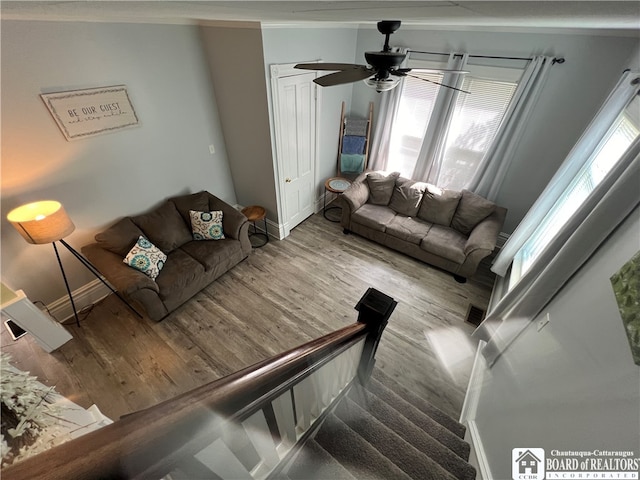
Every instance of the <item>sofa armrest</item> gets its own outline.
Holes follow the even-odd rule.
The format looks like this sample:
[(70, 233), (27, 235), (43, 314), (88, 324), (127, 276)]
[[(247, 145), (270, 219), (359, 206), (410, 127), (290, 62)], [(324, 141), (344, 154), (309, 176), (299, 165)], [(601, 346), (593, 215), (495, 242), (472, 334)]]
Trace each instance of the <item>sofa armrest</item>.
[(464, 248), (464, 252), (467, 257), (474, 252), (480, 250), (486, 251), (485, 256), (489, 255), (496, 247), (498, 236), (505, 221), (507, 209), (497, 206), (495, 211), (475, 227), (469, 236)]
[(350, 210), (350, 214), (354, 212), (367, 202), (369, 195), (369, 189), (366, 182), (355, 182), (342, 194), (343, 204), (343, 208), (346, 207)]
[(81, 251), (118, 292), (130, 297), (136, 292), (143, 289), (147, 289), (151, 290), (157, 294), (159, 290), (157, 283), (145, 274), (125, 264), (120, 256), (101, 247), (96, 243), (84, 246)]
[(244, 224), (248, 224), (248, 221), (246, 217), (234, 207), (215, 196), (207, 192), (209, 199), (209, 206), (211, 210), (221, 210), (223, 213), (223, 229), (225, 235), (237, 240), (241, 240), (241, 230)]

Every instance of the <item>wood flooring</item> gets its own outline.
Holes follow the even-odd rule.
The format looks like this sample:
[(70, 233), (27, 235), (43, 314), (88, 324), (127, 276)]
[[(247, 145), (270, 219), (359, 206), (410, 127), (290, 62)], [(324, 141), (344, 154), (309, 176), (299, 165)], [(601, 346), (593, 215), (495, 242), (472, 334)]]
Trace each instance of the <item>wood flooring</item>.
[(393, 297), (398, 303), (380, 343), (376, 366), (406, 387), (456, 418), (460, 413), (475, 351), (475, 342), (469, 337), (474, 327), (464, 320), (470, 304), (486, 310), (493, 282), (487, 266), (465, 284), (459, 284), (449, 274), (353, 234), (344, 235), (339, 224), (327, 221), (321, 213), (312, 216), (292, 231), (284, 241), (272, 240), (160, 322), (137, 318), (113, 294), (82, 315), (81, 327), (66, 325), (74, 338), (51, 355), (44, 352), (28, 335), (14, 342), (2, 328), (2, 350), (11, 354), (17, 367), (29, 371), (47, 385), (55, 385), (57, 391), (84, 407), (96, 404), (105, 415), (114, 418), (147, 407), (354, 322), (358, 316), (354, 307), (368, 287), (373, 287)]

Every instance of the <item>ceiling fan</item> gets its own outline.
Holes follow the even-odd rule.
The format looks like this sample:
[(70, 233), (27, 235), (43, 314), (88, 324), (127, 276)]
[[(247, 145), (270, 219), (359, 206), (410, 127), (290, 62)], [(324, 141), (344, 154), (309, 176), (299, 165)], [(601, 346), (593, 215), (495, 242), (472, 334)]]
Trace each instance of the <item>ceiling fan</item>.
[(389, 44), (390, 35), (400, 28), (401, 21), (379, 21), (377, 25), (378, 31), (386, 36), (383, 51), (377, 52), (369, 51), (364, 53), (368, 65), (340, 63), (320, 63), (298, 64), (294, 67), (298, 69), (329, 71), (334, 72), (312, 80), (320, 86), (334, 86), (364, 80), (367, 85), (379, 92), (390, 90), (395, 87), (403, 76), (409, 76), (466, 93), (470, 93), (463, 90), (414, 75), (409, 74), (409, 72), (420, 73), (450, 73), (463, 74), (468, 72), (460, 70), (399, 68), (407, 54), (393, 51)]

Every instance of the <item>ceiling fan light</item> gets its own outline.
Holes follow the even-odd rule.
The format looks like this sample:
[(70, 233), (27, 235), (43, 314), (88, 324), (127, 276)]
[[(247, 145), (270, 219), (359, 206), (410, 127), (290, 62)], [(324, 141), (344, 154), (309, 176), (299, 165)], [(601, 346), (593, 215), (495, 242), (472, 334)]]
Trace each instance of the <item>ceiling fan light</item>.
[(374, 89), (378, 92), (388, 91), (394, 88), (398, 85), (400, 81), (399, 77), (394, 76), (384, 79), (377, 79), (373, 76), (364, 80), (363, 80), (366, 85)]

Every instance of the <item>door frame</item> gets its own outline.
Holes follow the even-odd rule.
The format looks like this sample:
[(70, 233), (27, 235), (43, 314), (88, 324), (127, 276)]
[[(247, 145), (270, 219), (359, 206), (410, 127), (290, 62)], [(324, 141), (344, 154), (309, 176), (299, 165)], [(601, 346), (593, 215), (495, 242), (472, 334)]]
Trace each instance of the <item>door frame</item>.
[[(273, 135), (275, 139), (275, 145), (273, 157), (277, 203), (277, 211), (279, 220), (279, 238), (283, 239), (290, 234), (291, 228), (285, 220), (284, 207), (286, 203), (284, 179), (282, 174), (283, 168), (281, 161), (282, 141), (280, 133), (281, 122), (279, 111), (279, 101), (278, 82), (280, 78), (301, 75), (315, 74), (316, 79), (318, 72), (293, 68), (297, 63), (316, 63), (321, 60), (315, 60), (283, 64), (270, 64), (271, 82), (271, 96), (272, 100), (271, 109), (273, 121)], [(315, 125), (313, 153), (313, 190), (314, 210), (318, 203), (317, 180), (319, 176), (319, 164), (318, 160), (319, 152), (319, 121), (320, 117), (319, 108), (321, 101), (321, 89), (316, 85), (314, 90), (315, 106), (315, 116), (314, 121)]]

